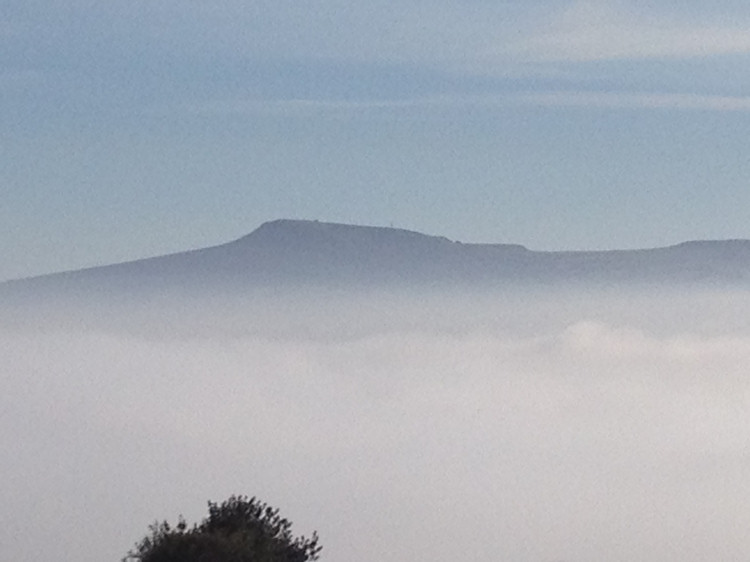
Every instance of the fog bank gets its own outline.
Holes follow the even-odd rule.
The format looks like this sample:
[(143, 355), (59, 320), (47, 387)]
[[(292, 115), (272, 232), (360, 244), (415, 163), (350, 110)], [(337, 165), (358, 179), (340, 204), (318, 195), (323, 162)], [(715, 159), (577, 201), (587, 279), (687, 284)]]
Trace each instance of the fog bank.
[(3, 474), (0, 543), (8, 560), (118, 560), (154, 519), (202, 518), (207, 500), (221, 500), (233, 493), (256, 495), (281, 509), (301, 534), (318, 529), (326, 562), (367, 561), (670, 561), (743, 560), (747, 557), (750, 451), (747, 366), (750, 362), (750, 294), (739, 292), (632, 293), (557, 293), (541, 291), (494, 294), (342, 294), (246, 297), (183, 302), (178, 299), (97, 311), (63, 307), (19, 316), (19, 308), (5, 308), (0, 336), (3, 387), (0, 429), (6, 458)]

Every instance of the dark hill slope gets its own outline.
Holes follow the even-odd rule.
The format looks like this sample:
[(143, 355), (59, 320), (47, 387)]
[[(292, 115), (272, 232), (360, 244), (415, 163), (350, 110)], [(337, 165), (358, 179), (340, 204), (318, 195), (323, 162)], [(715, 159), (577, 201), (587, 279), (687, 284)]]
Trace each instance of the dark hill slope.
[(119, 264), (50, 275), (0, 284), (0, 295), (70, 293), (85, 295), (100, 292), (168, 292), (181, 289), (193, 291), (271, 287), (327, 286), (350, 288), (417, 286), (434, 287), (464, 285), (489, 288), (520, 284), (666, 285), (697, 284), (746, 286), (750, 280), (750, 240), (690, 242), (671, 247), (645, 250), (581, 252), (536, 252), (517, 245), (493, 244), (465, 244), (401, 229), (344, 225), (312, 221), (278, 220), (264, 224), (250, 234), (230, 243), (208, 248)]

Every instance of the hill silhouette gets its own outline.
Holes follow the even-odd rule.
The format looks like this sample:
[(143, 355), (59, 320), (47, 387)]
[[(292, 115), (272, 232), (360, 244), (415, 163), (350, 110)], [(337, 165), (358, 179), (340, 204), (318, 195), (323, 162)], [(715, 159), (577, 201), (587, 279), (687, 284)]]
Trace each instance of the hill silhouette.
[(637, 284), (674, 286), (683, 284), (746, 285), (750, 279), (750, 240), (689, 241), (672, 247), (638, 250), (541, 252), (513, 244), (469, 244), (402, 229), (283, 219), (265, 223), (249, 234), (231, 242), (212, 247), (135, 261), (0, 283), (1, 293), (66, 292), (80, 293), (120, 291), (135, 293), (146, 291), (248, 289), (262, 287), (280, 287), (315, 286), (352, 288), (405, 286), (454, 287), (458, 286), (495, 287), (518, 284), (569, 285), (590, 284), (618, 286)]

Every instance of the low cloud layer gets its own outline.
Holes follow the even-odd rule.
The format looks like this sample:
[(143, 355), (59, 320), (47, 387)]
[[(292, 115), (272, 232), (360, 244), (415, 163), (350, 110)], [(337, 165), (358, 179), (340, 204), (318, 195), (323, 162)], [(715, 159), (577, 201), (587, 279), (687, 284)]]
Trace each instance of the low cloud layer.
[(749, 297), (741, 293), (695, 294), (678, 297), (605, 295), (593, 298), (538, 294), (470, 300), (435, 296), (418, 303), (411, 299), (335, 297), (245, 304), (230, 315), (225, 307), (207, 307), (173, 330), (155, 329), (155, 316), (114, 329), (78, 322), (37, 329), (7, 328), (0, 332), (2, 364), (2, 438), (7, 459), (0, 488), (3, 497), (1, 545), (9, 560), (118, 560), (155, 518), (202, 517), (206, 500), (220, 500), (232, 493), (255, 495), (281, 508), (300, 534), (320, 531), (324, 561), (561, 561), (672, 561), (741, 560), (746, 554), (749, 451), (746, 365), (750, 364)]

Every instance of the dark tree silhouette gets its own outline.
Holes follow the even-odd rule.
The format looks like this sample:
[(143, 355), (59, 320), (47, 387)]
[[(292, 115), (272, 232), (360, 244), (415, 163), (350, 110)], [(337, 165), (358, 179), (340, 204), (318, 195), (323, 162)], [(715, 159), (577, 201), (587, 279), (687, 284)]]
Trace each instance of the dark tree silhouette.
[(182, 516), (173, 528), (166, 521), (149, 525), (149, 533), (123, 558), (123, 562), (304, 562), (317, 560), (321, 547), (315, 532), (310, 539), (292, 536), (291, 523), (279, 515), (279, 511), (254, 498), (249, 499), (245, 496), (232, 496), (222, 504), (208, 503), (209, 516), (200, 523), (189, 528)]

